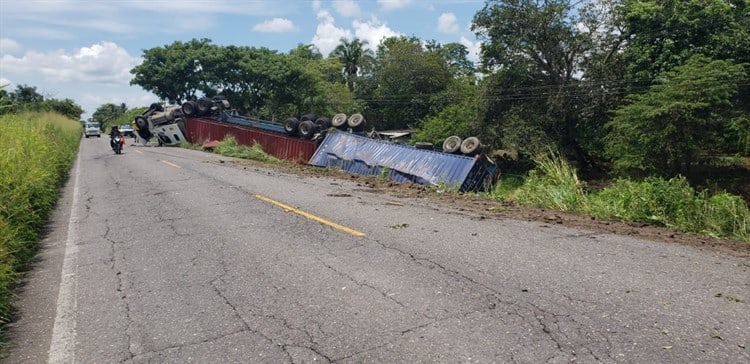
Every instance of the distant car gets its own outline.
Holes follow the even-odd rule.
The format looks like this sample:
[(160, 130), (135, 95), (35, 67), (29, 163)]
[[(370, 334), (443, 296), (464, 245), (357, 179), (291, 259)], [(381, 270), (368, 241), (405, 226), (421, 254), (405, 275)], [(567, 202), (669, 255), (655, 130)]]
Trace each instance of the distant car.
[(85, 123), (84, 128), (85, 126), (85, 131), (84, 133), (86, 138), (90, 137), (91, 136), (101, 137), (100, 123), (87, 122), (89, 123)]
[(119, 126), (119, 130), (124, 136), (129, 137), (135, 137), (135, 135), (134, 128), (129, 124), (123, 124)]

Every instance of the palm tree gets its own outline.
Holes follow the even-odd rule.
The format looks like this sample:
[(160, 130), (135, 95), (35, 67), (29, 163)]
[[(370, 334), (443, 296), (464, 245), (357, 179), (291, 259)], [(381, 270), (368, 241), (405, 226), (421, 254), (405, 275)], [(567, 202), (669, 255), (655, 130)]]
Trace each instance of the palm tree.
[(343, 71), (346, 76), (348, 87), (350, 91), (353, 91), (355, 78), (357, 77), (362, 66), (366, 65), (374, 61), (374, 54), (372, 50), (364, 49), (364, 46), (369, 43), (356, 38), (350, 41), (343, 37), (340, 40), (340, 44), (331, 52), (330, 56), (339, 58), (344, 65)]

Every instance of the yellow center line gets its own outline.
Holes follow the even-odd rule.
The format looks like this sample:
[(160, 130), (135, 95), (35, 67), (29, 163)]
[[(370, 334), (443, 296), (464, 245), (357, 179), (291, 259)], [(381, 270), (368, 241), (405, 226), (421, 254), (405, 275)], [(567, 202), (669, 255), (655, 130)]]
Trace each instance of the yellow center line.
[(255, 194), (254, 196), (259, 199), (277, 206), (287, 211), (288, 212), (292, 212), (312, 220), (339, 230), (348, 233), (352, 235), (361, 237), (366, 235), (363, 233), (336, 223), (327, 220), (290, 206), (286, 205), (282, 203), (261, 195)]
[(163, 163), (179, 169), (181, 169), (181, 167), (180, 166), (170, 162), (166, 160), (161, 160), (159, 161)]

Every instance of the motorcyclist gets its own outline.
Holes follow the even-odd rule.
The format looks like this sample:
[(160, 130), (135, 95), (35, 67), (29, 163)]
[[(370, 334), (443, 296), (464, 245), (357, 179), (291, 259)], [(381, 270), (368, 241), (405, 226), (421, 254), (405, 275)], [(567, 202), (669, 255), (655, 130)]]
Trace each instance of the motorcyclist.
[(112, 126), (112, 128), (110, 134), (110, 144), (112, 149), (114, 150), (115, 143), (114, 140), (115, 137), (120, 136), (122, 141), (122, 135), (120, 131), (119, 130), (118, 126)]

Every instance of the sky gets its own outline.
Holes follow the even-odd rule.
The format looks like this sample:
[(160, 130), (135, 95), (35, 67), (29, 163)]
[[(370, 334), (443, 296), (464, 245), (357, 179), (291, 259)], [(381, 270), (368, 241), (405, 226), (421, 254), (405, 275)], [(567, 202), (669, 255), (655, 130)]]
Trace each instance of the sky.
[(264, 47), (286, 53), (302, 44), (314, 44), (325, 57), (339, 44), (342, 38), (367, 40), (369, 48), (375, 49), (383, 37), (402, 35), (445, 43), (456, 42), (466, 45), (474, 62), (478, 59), (479, 42), (470, 28), (473, 17), (485, 5), (484, 0), (227, 0), (0, 0), (0, 85), (8, 85), (5, 89), (11, 93), (19, 85), (35, 86), (40, 94), (48, 98), (71, 99), (86, 110), (82, 119), (88, 118), (96, 108), (106, 103), (125, 104), (129, 107), (147, 106), (160, 100), (155, 95), (129, 83), (132, 78), (131, 69), (141, 63), (144, 50), (166, 46), (176, 41), (207, 38), (217, 45)]

